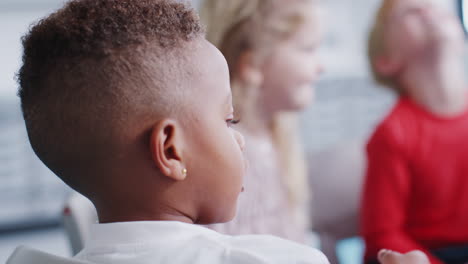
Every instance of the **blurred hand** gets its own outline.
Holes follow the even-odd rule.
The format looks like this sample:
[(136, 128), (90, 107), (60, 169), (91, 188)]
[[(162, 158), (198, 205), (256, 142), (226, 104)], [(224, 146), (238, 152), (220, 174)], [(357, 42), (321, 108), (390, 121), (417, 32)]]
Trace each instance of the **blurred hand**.
[(430, 264), (428, 257), (422, 252), (417, 250), (404, 254), (400, 254), (400, 253), (389, 250), (384, 249), (379, 252), (378, 257), (379, 262), (383, 264)]

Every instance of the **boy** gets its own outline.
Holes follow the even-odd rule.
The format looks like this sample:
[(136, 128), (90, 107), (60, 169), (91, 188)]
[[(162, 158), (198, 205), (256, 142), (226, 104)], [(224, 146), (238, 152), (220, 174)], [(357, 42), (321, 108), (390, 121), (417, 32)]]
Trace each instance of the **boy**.
[(231, 127), (234, 122), (227, 65), (221, 53), (204, 39), (202, 30), (194, 11), (184, 4), (168, 0), (75, 0), (35, 25), (23, 40), (24, 48), (23, 65), (19, 73), (20, 94), (24, 117), (31, 145), (40, 159), (66, 183), (89, 198), (97, 209), (100, 224), (93, 226), (90, 240), (76, 258), (96, 263), (329, 263), (323, 254), (311, 248), (269, 236), (225, 236), (195, 224), (221, 223), (231, 220), (234, 216), (238, 196), (242, 190), (244, 163), (241, 151), (243, 144), (242, 136)]
[(366, 243), (365, 259), (369, 263), (375, 262), (379, 249), (386, 248), (402, 252), (418, 249), (428, 253), (431, 263), (463, 263), (468, 261), (468, 177), (468, 126), (467, 87), (464, 78), (463, 52), (464, 37), (461, 25), (454, 16), (424, 0), (384, 0), (369, 39), (369, 54), (371, 66), (377, 81), (389, 87), (399, 94), (399, 100), (391, 112), (377, 128), (368, 144), (368, 168), (362, 202), (361, 231)]
[[(175, 263), (329, 263), (324, 255), (317, 250), (270, 236), (225, 236), (195, 224), (206, 224), (230, 221), (234, 215), (238, 196), (242, 189), (244, 162), (241, 151), (244, 143), (241, 135), (231, 127), (234, 123), (227, 65), (219, 51), (206, 41), (194, 11), (184, 4), (168, 0), (75, 0), (35, 25), (23, 40), (24, 49), (23, 64), (18, 75), (23, 113), (31, 145), (40, 159), (66, 183), (89, 198), (96, 207), (100, 223), (93, 226), (90, 239), (83, 250), (75, 257), (93, 263), (133, 264)], [(390, 264), (404, 264), (406, 258), (392, 253), (383, 262)]]

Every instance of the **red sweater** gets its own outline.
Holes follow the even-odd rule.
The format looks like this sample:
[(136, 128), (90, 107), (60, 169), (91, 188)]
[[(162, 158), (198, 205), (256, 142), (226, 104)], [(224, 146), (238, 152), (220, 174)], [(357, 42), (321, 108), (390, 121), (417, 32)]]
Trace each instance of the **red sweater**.
[(419, 249), (428, 253), (432, 264), (442, 262), (429, 253), (428, 250), (464, 244), (468, 244), (468, 111), (451, 118), (441, 118), (430, 113), (406, 98), (401, 98), (387, 118), (376, 129), (367, 146), (368, 166), (362, 200), (361, 221), (361, 232), (366, 244), (366, 260), (376, 259), (377, 253), (382, 248), (403, 252)]

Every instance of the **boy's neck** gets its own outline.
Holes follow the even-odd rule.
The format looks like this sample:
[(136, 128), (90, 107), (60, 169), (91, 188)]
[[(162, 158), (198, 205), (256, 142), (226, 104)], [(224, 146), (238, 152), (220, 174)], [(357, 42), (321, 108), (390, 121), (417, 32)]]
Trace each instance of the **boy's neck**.
[(466, 110), (468, 96), (466, 82), (464, 76), (464, 65), (460, 57), (448, 54), (436, 56), (428, 57), (413, 64), (406, 68), (399, 78), (399, 84), (407, 95), (418, 104), (435, 114), (442, 116), (451, 116), (456, 115)]
[(193, 224), (196, 223), (194, 219), (181, 211), (171, 207), (167, 206), (161, 206), (158, 208), (151, 208), (150, 210), (141, 206), (136, 205), (132, 205), (128, 203), (112, 202), (114, 203), (108, 203), (105, 205), (96, 205), (98, 213), (99, 223), (129, 222), (140, 221), (175, 221)]

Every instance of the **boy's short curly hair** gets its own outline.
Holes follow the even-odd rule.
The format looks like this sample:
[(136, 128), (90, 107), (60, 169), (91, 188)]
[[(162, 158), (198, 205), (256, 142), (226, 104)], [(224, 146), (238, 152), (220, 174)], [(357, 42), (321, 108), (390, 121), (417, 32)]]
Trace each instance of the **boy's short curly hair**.
[(170, 103), (176, 103), (177, 98), (170, 95), (177, 87), (185, 73), (182, 60), (187, 59), (192, 44), (203, 35), (203, 30), (193, 9), (187, 4), (169, 0), (72, 0), (59, 10), (36, 23), (22, 39), (24, 48), (23, 64), (18, 74), (19, 92), (24, 117), (31, 145), (40, 159), (69, 185), (77, 189), (81, 188), (75, 174), (87, 174), (86, 169), (95, 166), (94, 161), (103, 162), (117, 150), (116, 142), (122, 145), (130, 134), (125, 132), (145, 124), (145, 120), (163, 111), (171, 111)]

